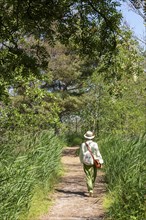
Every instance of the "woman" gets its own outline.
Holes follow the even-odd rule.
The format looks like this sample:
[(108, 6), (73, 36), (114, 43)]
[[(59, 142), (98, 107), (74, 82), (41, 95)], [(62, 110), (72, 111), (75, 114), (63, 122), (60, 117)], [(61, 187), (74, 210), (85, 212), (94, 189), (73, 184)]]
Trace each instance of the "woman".
[[(86, 181), (87, 187), (89, 194), (90, 197), (94, 196), (93, 195), (93, 191), (95, 184), (95, 182), (97, 174), (97, 169), (95, 165), (94, 166), (93, 156), (94, 158), (94, 159), (98, 159), (101, 165), (102, 163), (103, 165), (103, 160), (98, 147), (97, 143), (93, 141), (93, 140), (95, 136), (92, 131), (87, 131), (84, 135), (85, 141), (86, 142), (82, 143), (80, 150), (80, 155), (79, 155), (81, 163), (83, 164), (83, 168), (86, 176)], [(92, 152), (92, 156), (91, 154)]]

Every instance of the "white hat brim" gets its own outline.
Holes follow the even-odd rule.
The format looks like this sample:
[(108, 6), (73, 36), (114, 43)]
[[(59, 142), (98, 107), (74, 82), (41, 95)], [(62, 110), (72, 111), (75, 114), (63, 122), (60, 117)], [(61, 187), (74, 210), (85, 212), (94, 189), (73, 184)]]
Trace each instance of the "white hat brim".
[(84, 135), (85, 138), (90, 140), (94, 138), (96, 136), (91, 136), (91, 137)]

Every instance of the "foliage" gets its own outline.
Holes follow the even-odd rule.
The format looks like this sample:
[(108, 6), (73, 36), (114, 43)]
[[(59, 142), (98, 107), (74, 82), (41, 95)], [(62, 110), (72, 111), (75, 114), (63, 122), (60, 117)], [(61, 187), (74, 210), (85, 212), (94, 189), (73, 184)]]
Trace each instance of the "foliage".
[[(125, 38), (127, 38), (126, 42), (119, 38), (119, 43), (117, 47), (118, 51), (119, 49), (118, 55), (112, 57), (114, 62), (109, 68), (107, 72), (101, 72), (101, 66), (95, 70), (92, 76), (86, 82), (86, 87), (88, 90), (88, 92), (84, 93), (81, 98), (83, 103), (83, 107), (78, 113), (81, 118), (80, 125), (84, 132), (87, 126), (89, 129), (94, 130), (98, 135), (103, 136), (107, 133), (119, 133), (127, 135), (131, 135), (140, 134), (145, 131), (146, 120), (145, 115), (145, 76), (143, 62), (144, 62), (144, 58), (140, 53), (134, 41), (129, 39), (130, 33), (125, 33)], [(104, 65), (104, 61), (103, 63), (100, 65)], [(113, 76), (111, 79), (111, 74)], [(101, 73), (99, 76), (99, 72)]]
[[(98, 132), (105, 127), (104, 123), (105, 119), (102, 115), (107, 114), (105, 104), (105, 102), (102, 107), (102, 98), (107, 101), (112, 98), (108, 95), (108, 90), (111, 95), (118, 97), (124, 90), (120, 85), (124, 77), (130, 76), (132, 74), (137, 74), (140, 69), (133, 64), (138, 63), (137, 53), (128, 45), (136, 43), (129, 40), (130, 34), (120, 31), (122, 37), (118, 38), (117, 35), (119, 31), (118, 25), (120, 21), (120, 15), (116, 10), (117, 1), (100, 1), (96, 2), (84, 1), (79, 2), (73, 1), (63, 2), (65, 1), (56, 2), (52, 7), (52, 2), (42, 1), (44, 2), (34, 1), (36, 2), (24, 1), (20, 5), (18, 1), (8, 1), (2, 5), (2, 13), (5, 19), (2, 19), (2, 58), (2, 73), (1, 77), (2, 81), (1, 98), (1, 115), (0, 119), (3, 129), (11, 128), (12, 129), (20, 128), (34, 130), (41, 128), (53, 127), (57, 131), (60, 126), (60, 122), (63, 122), (63, 118), (73, 114), (78, 114), (82, 115), (84, 125), (92, 128)], [(109, 124), (114, 124), (114, 129), (117, 130), (117, 122), (121, 113), (122, 108), (115, 107), (119, 112), (116, 119), (109, 119)], [(99, 74), (102, 74), (102, 85), (99, 86)], [(65, 47), (56, 40), (60, 40), (69, 46)], [(104, 86), (105, 88), (103, 96), (99, 94)], [(55, 40), (55, 45), (53, 49), (50, 45)], [(78, 54), (82, 51), (82, 60)], [(48, 12), (53, 13), (52, 17), (47, 14)], [(105, 79), (109, 86), (104, 85)], [(8, 22), (10, 15), (12, 22)], [(127, 65), (127, 57), (130, 58)], [(90, 96), (93, 96), (91, 104)], [(94, 78), (91, 78), (94, 71)], [(84, 112), (79, 110), (84, 108)], [(43, 60), (47, 63), (42, 64)], [(8, 41), (4, 40), (8, 37)], [(123, 65), (119, 64), (123, 61)], [(144, 120), (142, 115), (141, 120)], [(15, 94), (12, 95), (10, 91)]]
[[(94, 130), (98, 138), (110, 134), (116, 134), (131, 137), (137, 136), (145, 131), (146, 121), (145, 100), (146, 96), (145, 91), (144, 54), (140, 53), (137, 43), (131, 38), (131, 33), (123, 28), (119, 29), (121, 16), (115, 8), (121, 3), (117, 0), (81, 1), (70, 0), (66, 1), (55, 1), (3, 0), (0, 3), (1, 8), (0, 25), (1, 34), (0, 39), (0, 63), (0, 121), (1, 127), (0, 131), (1, 137), (1, 188), (2, 196), (0, 214), (3, 219), (18, 219), (21, 213), (28, 209), (34, 194), (34, 188), (41, 183), (42, 190), (46, 187), (51, 188), (51, 184), (57, 176), (60, 162), (61, 146), (60, 140), (49, 130), (54, 129), (56, 135), (60, 131), (67, 134), (67, 144), (80, 145), (83, 133), (88, 129)], [(119, 207), (127, 213), (129, 207), (131, 219), (136, 216), (135, 210), (142, 214), (142, 195), (136, 193), (136, 183), (140, 190), (139, 179), (144, 177), (133, 172), (132, 167), (128, 166), (132, 175), (129, 180), (132, 197), (127, 197), (118, 187), (124, 188), (124, 182), (128, 172), (126, 167), (121, 179), (118, 175), (118, 186), (114, 177), (117, 170), (113, 170), (111, 181), (115, 188), (116, 197), (111, 206), (111, 213), (114, 210), (120, 214)], [(131, 153), (134, 148), (144, 150), (143, 142), (129, 142), (128, 141), (115, 142), (122, 146), (120, 151), (125, 155), (126, 150)], [(138, 202), (134, 211), (131, 207), (133, 198)], [(135, 160), (139, 160), (142, 155), (138, 150), (138, 155), (132, 155)], [(118, 161), (117, 151), (114, 149), (113, 155)], [(132, 163), (134, 168), (138, 170), (140, 165), (136, 165)], [(129, 199), (129, 205), (125, 206), (124, 201)], [(127, 158), (131, 161), (129, 154)]]
[(145, 174), (146, 168), (146, 163), (145, 159), (146, 149), (145, 135), (132, 139), (126, 139), (120, 136), (116, 137), (111, 136), (104, 139), (102, 141), (100, 144), (102, 146), (101, 151), (104, 159), (107, 187), (109, 191), (109, 197), (111, 201), (107, 210), (110, 217), (110, 219), (124, 219), (133, 219), (140, 220), (145, 218), (145, 200), (146, 188), (145, 190), (146, 178)]
[(52, 184), (59, 174), (60, 166), (60, 160), (62, 149), (62, 144), (58, 138), (52, 133), (47, 131), (43, 131), (35, 135), (26, 133), (10, 133), (6, 136), (1, 138), (1, 187), (1, 202), (0, 215), (2, 219), (19, 219), (20, 214), (24, 211), (29, 209), (30, 202), (34, 192), (34, 188), (39, 184), (43, 190), (49, 189), (48, 190), (52, 189)]
[(83, 140), (82, 134), (76, 133), (77, 132), (71, 133), (72, 132), (66, 134), (66, 141), (68, 146), (80, 146)]
[(35, 131), (33, 130), (44, 129), (49, 128), (50, 126), (54, 127), (59, 124), (59, 119), (58, 115), (60, 111), (60, 109), (57, 103), (56, 97), (51, 93), (40, 88), (41, 82), (34, 77), (30, 76), (27, 80), (25, 80), (21, 77), (17, 77), (17, 85), (13, 86), (10, 90), (9, 102), (0, 106), (1, 114), (0, 120), (1, 124), (1, 128), (3, 132), (4, 131), (8, 129), (14, 130), (19, 129), (28, 130)]
[(0, 86), (0, 92), (1, 96), (5, 96), (5, 86), (9, 85), (10, 86), (17, 82), (15, 77), (19, 76), (26, 78), (31, 74), (41, 78), (42, 76), (42, 72), (47, 72), (48, 60), (48, 54), (44, 44), (47, 42), (53, 46), (57, 40), (66, 45), (72, 43), (77, 51), (84, 56), (86, 55), (91, 57), (96, 55), (97, 60), (108, 51), (113, 52), (116, 46), (116, 41), (115, 37), (119, 30), (118, 25), (119, 27), (121, 15), (116, 10), (117, 1), (106, 0), (102, 1), (76, 1), (72, 0), (66, 1), (46, 1), (48, 0), (40, 1), (38, 0), (34, 1), (24, 0), (20, 2), (16, 0), (12, 1), (10, 0), (6, 1), (2, 0), (0, 4), (1, 10), (1, 20), (0, 24), (1, 32), (2, 33), (0, 38), (1, 44), (1, 51), (0, 58), (1, 62), (0, 75), (0, 80), (2, 83)]

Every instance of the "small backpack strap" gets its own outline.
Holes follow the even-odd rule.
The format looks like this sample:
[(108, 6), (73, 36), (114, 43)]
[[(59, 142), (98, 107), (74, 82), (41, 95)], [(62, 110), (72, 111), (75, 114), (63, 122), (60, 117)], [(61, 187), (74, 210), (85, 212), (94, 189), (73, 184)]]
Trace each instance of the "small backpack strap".
[(85, 143), (86, 145), (88, 150), (90, 153), (94, 161), (94, 157), (90, 148), (88, 144), (87, 143), (86, 141)]

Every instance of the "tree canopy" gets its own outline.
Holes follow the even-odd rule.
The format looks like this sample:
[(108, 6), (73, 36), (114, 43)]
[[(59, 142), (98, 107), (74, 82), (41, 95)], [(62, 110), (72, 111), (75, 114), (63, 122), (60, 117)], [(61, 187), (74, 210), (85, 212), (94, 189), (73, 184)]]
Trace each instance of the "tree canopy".
[(119, 27), (121, 15), (116, 11), (117, 1), (106, 0), (104, 1), (77, 1), (71, 0), (67, 1), (61, 0), (57, 1), (39, 0), (34, 1), (28, 0), (23, 1), (17, 0), (12, 1), (10, 0), (2, 0), (0, 4), (1, 9), (0, 22), (0, 29), (1, 35), (0, 39), (1, 45), (1, 53), (0, 58), (1, 62), (1, 66), (0, 70), (1, 74), (1, 93), (4, 93), (4, 85), (11, 84), (15, 81), (15, 76), (20, 75), (24, 77), (28, 77), (28, 75), (33, 74), (41, 76), (42, 72), (46, 70), (49, 56), (44, 46), (44, 42), (49, 42), (49, 44), (53, 46), (57, 40), (66, 45), (72, 42), (76, 51), (84, 56), (92, 56), (100, 57), (110, 51), (112, 53), (116, 47), (116, 33), (119, 32)]

